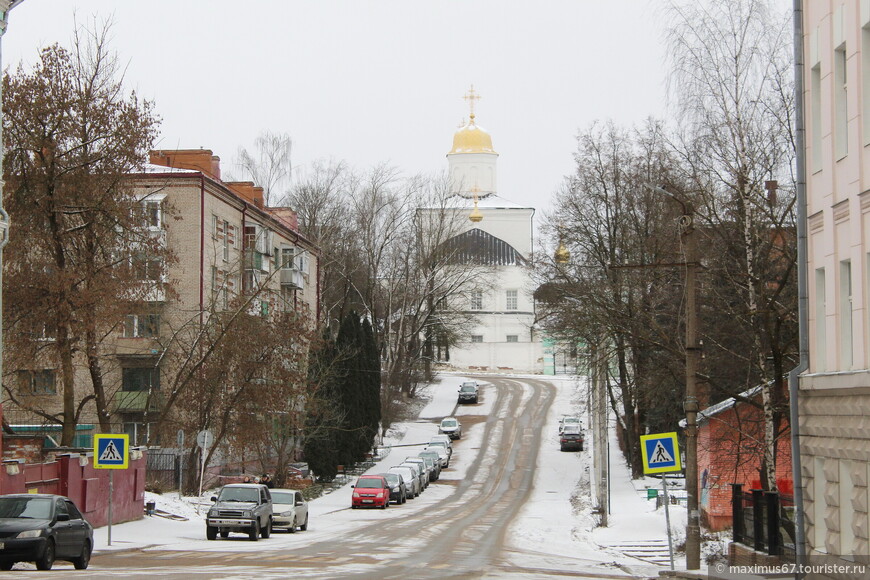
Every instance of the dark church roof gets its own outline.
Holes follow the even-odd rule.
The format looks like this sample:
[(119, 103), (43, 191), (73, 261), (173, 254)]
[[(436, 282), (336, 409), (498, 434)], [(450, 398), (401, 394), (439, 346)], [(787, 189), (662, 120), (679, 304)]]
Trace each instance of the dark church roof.
[(479, 229), (474, 228), (447, 240), (442, 246), (442, 251), (448, 255), (448, 262), (455, 264), (478, 264), (491, 266), (524, 265), (529, 262), (508, 243)]

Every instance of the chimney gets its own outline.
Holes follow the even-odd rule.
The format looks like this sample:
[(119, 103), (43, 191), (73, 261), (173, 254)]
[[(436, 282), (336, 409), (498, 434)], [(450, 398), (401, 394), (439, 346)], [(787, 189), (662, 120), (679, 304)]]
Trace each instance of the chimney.
[(149, 154), (149, 161), (153, 164), (173, 168), (186, 169), (200, 172), (216, 180), (220, 180), (220, 157), (213, 155), (212, 150), (198, 149), (189, 149), (185, 150), (152, 150)]
[(295, 211), (288, 207), (277, 207), (273, 208), (268, 208), (269, 213), (278, 221), (282, 223), (293, 231), (298, 233), (298, 217)]

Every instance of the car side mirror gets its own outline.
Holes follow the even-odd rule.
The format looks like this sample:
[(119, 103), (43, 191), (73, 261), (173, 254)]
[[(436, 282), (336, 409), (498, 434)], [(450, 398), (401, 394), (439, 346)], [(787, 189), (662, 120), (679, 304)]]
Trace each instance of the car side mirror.
[(302, 501), (298, 501), (294, 504), (297, 506), (302, 506), (304, 502)]
[(355, 485), (352, 485), (349, 487), (354, 488), (355, 488)]
[(217, 497), (216, 496), (212, 496), (211, 499), (212, 502), (216, 502), (217, 501)]
[(62, 514), (62, 513), (57, 515), (57, 518), (56, 518), (58, 522), (64, 521), (68, 521), (71, 519), (70, 518), (69, 514)]

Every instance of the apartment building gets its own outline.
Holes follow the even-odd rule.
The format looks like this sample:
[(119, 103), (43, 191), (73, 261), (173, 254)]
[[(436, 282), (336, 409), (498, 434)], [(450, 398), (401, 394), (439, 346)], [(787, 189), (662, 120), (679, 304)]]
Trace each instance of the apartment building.
[(804, 3), (803, 37), (806, 136), (809, 316), (810, 368), (800, 379), (799, 399), (801, 450), (805, 504), (807, 552), (811, 556), (824, 554), (849, 562), (870, 555), (870, 400), (870, 237), (870, 43), (870, 0), (816, 0)]
[[(238, 306), (241, 297), (251, 299), (245, 308), (251, 313), (266, 316), (282, 312), (297, 312), (315, 324), (319, 301), (317, 249), (297, 231), (296, 214), (289, 208), (264, 207), (262, 189), (250, 182), (226, 182), (221, 179), (220, 160), (209, 149), (152, 151), (143, 172), (130, 175), (135, 197), (142, 206), (143, 226), (171, 250), (175, 260), (165, 265), (160, 258), (133, 255), (135, 278), (149, 284), (149, 291), (130, 303), (129, 311), (111, 330), (101, 355), (113, 431), (129, 433), (132, 445), (145, 444), (161, 412), (165, 397), (168, 357), (163, 356), (170, 337), (184, 329), (202, 325), (207, 317)], [(26, 398), (52, 413), (61, 409), (57, 372), (49, 363), (48, 368), (30, 372), (20, 387), (36, 395)], [(83, 405), (76, 444), (86, 447), (97, 423), (93, 403)], [(19, 410), (8, 404), (3, 407), (9, 422), (51, 430), (39, 416)], [(76, 361), (77, 401), (84, 399), (91, 387), (84, 358)], [(173, 445), (175, 440), (161, 443)]]

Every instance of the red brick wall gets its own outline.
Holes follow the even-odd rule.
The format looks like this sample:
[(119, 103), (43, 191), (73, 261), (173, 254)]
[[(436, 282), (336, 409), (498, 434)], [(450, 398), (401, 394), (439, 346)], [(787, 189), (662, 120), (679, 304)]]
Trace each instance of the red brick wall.
[[(745, 403), (738, 403), (734, 406), (708, 419), (699, 427), (698, 450), (698, 463), (701, 512), (706, 525), (713, 530), (720, 530), (731, 526), (731, 483), (743, 484), (744, 490), (761, 489), (760, 473), (764, 439), (762, 410)], [(789, 432), (787, 428), (777, 441), (777, 486), (782, 493), (791, 494), (793, 490), (791, 468), (791, 453)]]

